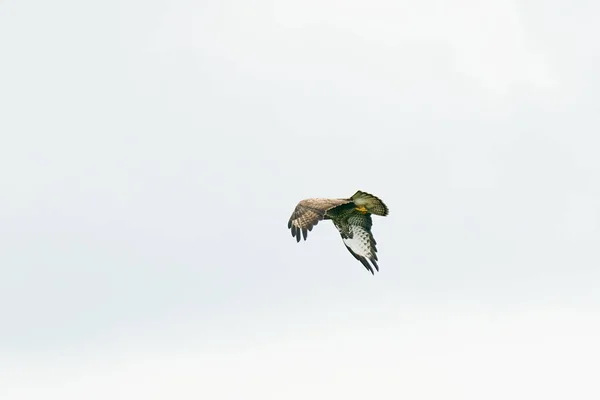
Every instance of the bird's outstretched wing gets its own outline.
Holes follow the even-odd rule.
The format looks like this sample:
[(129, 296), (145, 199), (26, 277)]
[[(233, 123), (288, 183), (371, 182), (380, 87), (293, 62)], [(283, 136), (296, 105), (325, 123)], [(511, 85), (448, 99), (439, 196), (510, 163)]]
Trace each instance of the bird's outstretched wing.
[(340, 232), (343, 241), (346, 247), (353, 256), (364, 265), (367, 270), (374, 274), (373, 266), (378, 271), (376, 242), (371, 232), (372, 222), (370, 214), (365, 214), (357, 212), (349, 216), (339, 227), (337, 223), (336, 226)]
[(324, 218), (327, 211), (335, 207), (345, 204), (351, 203), (352, 199), (335, 199), (316, 198), (312, 199), (306, 199), (299, 202), (291, 216), (288, 222), (288, 228), (291, 229), (292, 236), (294, 236), (299, 243), (302, 235), (306, 241), (307, 236), (307, 232), (311, 230), (318, 222)]

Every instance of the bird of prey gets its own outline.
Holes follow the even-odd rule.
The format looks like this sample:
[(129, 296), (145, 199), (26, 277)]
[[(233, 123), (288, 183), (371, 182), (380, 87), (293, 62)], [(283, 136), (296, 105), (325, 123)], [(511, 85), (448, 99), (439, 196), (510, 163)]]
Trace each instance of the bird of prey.
[(316, 198), (306, 199), (299, 202), (289, 220), (288, 225), (292, 235), (299, 243), (302, 235), (305, 241), (308, 233), (321, 220), (331, 220), (339, 232), (346, 247), (353, 256), (369, 271), (374, 274), (373, 266), (378, 272), (376, 242), (371, 231), (372, 223), (371, 214), (382, 216), (388, 215), (388, 207), (376, 196), (358, 190), (352, 197), (336, 199)]

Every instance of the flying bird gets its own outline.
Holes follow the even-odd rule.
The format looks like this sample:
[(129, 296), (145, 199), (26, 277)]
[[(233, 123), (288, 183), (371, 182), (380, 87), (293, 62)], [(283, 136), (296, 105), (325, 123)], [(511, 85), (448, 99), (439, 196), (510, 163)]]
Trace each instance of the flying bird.
[(388, 208), (378, 197), (358, 190), (352, 197), (336, 199), (316, 198), (306, 199), (299, 202), (289, 220), (288, 227), (291, 231), (292, 236), (300, 243), (301, 236), (306, 240), (308, 232), (321, 220), (331, 220), (339, 232), (346, 247), (353, 256), (369, 271), (374, 274), (373, 266), (379, 272), (376, 251), (376, 242), (371, 231), (372, 223), (371, 214), (386, 216), (389, 212)]

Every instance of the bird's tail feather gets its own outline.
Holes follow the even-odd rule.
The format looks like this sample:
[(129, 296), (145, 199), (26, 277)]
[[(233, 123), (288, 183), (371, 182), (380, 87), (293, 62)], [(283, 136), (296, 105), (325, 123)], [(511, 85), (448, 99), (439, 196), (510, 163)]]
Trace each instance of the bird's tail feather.
[(377, 215), (384, 216), (388, 215), (389, 211), (387, 206), (377, 197), (368, 193), (360, 191), (357, 191), (352, 197), (353, 202), (358, 206), (364, 206), (368, 212)]

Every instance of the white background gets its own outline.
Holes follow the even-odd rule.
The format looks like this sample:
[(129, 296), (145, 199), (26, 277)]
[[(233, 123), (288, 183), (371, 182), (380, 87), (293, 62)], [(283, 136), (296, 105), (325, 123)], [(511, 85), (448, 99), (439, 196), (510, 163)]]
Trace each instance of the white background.
[[(365, 399), (600, 399), (600, 267), (599, 50), (598, 5), (590, 1), (294, 1), (0, 1), (0, 399)], [(372, 277), (346, 250), (331, 223), (321, 222), (306, 241), (297, 245), (285, 227), (296, 202), (307, 197), (347, 197), (359, 189), (381, 196), (392, 211), (387, 218), (373, 217), (382, 271)]]

